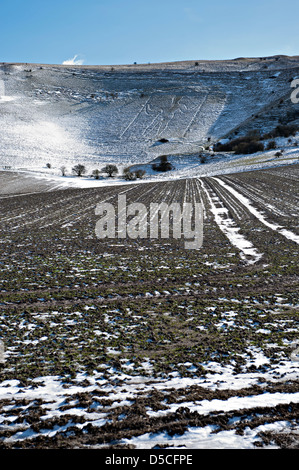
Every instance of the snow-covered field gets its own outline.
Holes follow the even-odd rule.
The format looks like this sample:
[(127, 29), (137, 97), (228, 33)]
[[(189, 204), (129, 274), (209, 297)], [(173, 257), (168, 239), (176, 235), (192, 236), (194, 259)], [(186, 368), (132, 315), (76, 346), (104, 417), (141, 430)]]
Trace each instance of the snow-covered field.
[[(257, 113), (264, 133), (294, 107), (286, 100), (279, 108), (280, 100), (288, 94), (289, 80), (298, 74), (298, 58), (277, 58), (218, 62), (209, 62), (109, 67), (68, 67), (15, 64), (0, 65), (0, 79), (4, 80), (5, 95), (0, 96), (0, 208), (0, 448), (41, 448), (210, 449), (298, 448), (299, 375), (298, 320), (299, 295), (298, 272), (299, 238), (298, 211), (299, 151), (297, 146), (298, 134), (290, 138), (276, 138), (277, 149), (246, 155), (206, 151), (207, 162), (200, 163), (200, 148), (250, 126)], [(186, 250), (182, 239), (97, 239), (95, 206), (100, 202), (116, 203), (119, 194), (126, 195), (127, 203), (140, 202), (147, 207), (153, 202), (202, 202), (204, 215), (204, 242), (200, 250)], [(92, 179), (91, 171), (111, 162), (120, 167), (118, 176)], [(122, 169), (129, 165), (147, 170), (144, 178), (129, 183), (122, 178)], [(165, 173), (155, 172), (150, 165), (165, 153), (175, 169)], [(85, 164), (88, 172), (82, 177), (72, 176), (71, 169), (75, 163)], [(67, 166), (67, 176), (61, 176), (60, 166)], [(150, 221), (142, 220), (147, 229)]]
[[(216, 448), (295, 447), (298, 442), (298, 278), (298, 200), (294, 190), (298, 183), (298, 164), (270, 169), (211, 177), (173, 180), (43, 192), (19, 196), (2, 196), (1, 248), (6, 255), (1, 264), (1, 336), (4, 342), (5, 353), (0, 390), (2, 447), (44, 448), (57, 447), (103, 448), (113, 446), (136, 448)], [(113, 201), (119, 193), (126, 194), (128, 200), (142, 202), (199, 199), (204, 203), (204, 246), (198, 251), (183, 249), (181, 240), (97, 240), (94, 233), (96, 218), (93, 210), (98, 201)]]
[[(263, 169), (267, 169), (299, 163), (299, 148), (293, 144), (299, 137), (299, 132), (290, 143), (287, 138), (276, 138), (278, 148), (285, 150), (279, 158), (275, 155), (278, 150), (267, 150), (250, 155), (235, 155), (231, 153), (219, 154), (211, 152), (207, 153), (207, 160), (202, 164), (197, 154), (175, 155), (169, 155), (168, 160), (173, 166), (172, 170), (165, 172), (157, 172), (152, 169), (152, 164), (160, 159), (155, 159), (147, 163), (131, 165), (131, 172), (140, 169), (146, 171), (143, 178), (134, 182), (137, 184), (158, 181), (169, 181), (177, 179), (200, 177), (207, 177)], [(17, 168), (3, 169), (2, 184), (0, 188), (0, 194), (24, 192), (31, 192), (40, 187), (41, 190), (52, 190), (72, 188), (95, 188), (116, 185), (131, 184), (132, 182), (124, 180), (123, 169), (127, 165), (118, 165), (119, 173), (111, 178), (102, 174), (97, 180), (88, 172), (80, 177), (76, 176), (70, 171), (63, 177), (59, 167), (43, 168), (36, 170), (25, 168), (21, 169)]]

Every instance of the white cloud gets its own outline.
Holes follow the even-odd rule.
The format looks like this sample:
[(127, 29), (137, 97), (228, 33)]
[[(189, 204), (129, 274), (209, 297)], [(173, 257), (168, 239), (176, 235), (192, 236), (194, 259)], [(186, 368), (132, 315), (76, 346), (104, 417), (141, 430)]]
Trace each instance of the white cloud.
[(83, 65), (84, 61), (85, 60), (79, 59), (77, 59), (78, 55), (76, 55), (71, 59), (70, 59), (63, 61), (62, 65)]

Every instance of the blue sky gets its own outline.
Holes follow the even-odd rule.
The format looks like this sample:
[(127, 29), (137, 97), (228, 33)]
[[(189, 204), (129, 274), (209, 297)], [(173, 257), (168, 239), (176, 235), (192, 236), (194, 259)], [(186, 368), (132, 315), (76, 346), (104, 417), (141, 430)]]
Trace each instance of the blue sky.
[(186, 60), (215, 59), (226, 59), (244, 56), (266, 56), (278, 54), (299, 55), (299, 0), (253, 0), (249, 1), (235, 0), (109, 0), (53, 0), (49, 1), (25, 0), (0, 0), (1, 27), (0, 32), (0, 62), (25, 62), (59, 64), (69, 59), (73, 59), (87, 65), (100, 64), (106, 65)]

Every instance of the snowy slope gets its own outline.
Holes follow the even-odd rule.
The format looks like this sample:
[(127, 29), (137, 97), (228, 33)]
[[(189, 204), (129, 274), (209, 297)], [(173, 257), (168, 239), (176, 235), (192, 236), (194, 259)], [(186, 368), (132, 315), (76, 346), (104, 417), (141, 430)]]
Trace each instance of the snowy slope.
[[(163, 154), (188, 154), (198, 151), (201, 145), (215, 142), (241, 125), (252, 121), (254, 115), (265, 112), (271, 105), (276, 106), (280, 99), (291, 93), (290, 80), (299, 74), (299, 58), (276, 58), (210, 62), (189, 62), (166, 64), (106, 67), (75, 67), (23, 64), (0, 64), (0, 167), (25, 168), (35, 169), (44, 167), (47, 162), (58, 169), (62, 164), (71, 167), (75, 163), (83, 163), (91, 170), (108, 162), (113, 162), (125, 166), (129, 164), (145, 163)], [(162, 145), (155, 145), (161, 137), (170, 140)]]

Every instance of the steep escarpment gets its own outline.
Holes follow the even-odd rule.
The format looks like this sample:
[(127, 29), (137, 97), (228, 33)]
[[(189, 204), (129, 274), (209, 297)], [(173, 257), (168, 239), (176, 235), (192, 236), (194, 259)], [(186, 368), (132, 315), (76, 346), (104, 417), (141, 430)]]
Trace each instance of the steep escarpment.
[[(97, 163), (115, 162), (124, 165), (148, 161), (162, 154), (186, 154), (198, 151), (199, 146), (215, 142), (223, 137), (257, 127), (266, 130), (288, 115), (293, 116), (296, 109), (290, 98), (292, 92), (291, 81), (299, 75), (299, 58), (274, 57), (272, 58), (242, 59), (227, 61), (170, 63), (107, 67), (64, 66), (32, 64), (0, 64), (0, 127), (1, 131), (0, 148), (0, 165), (16, 168), (35, 168), (50, 162), (54, 165), (71, 164), (80, 160), (88, 166)], [(155, 145), (161, 138), (167, 141), (162, 145)]]

